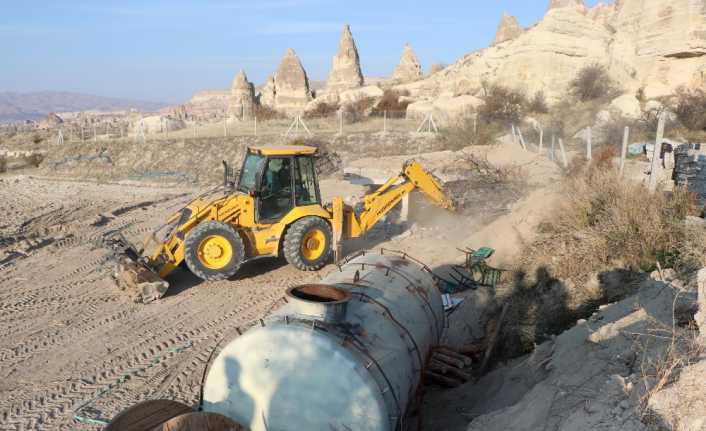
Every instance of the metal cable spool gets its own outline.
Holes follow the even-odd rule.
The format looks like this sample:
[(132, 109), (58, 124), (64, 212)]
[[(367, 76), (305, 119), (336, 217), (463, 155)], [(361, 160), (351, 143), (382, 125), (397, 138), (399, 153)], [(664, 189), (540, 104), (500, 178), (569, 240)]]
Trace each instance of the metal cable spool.
[(427, 267), (403, 254), (382, 251), (378, 253), (364, 253), (351, 257), (317, 284), (298, 286), (287, 290), (287, 304), (260, 325), (251, 329), (225, 346), (213, 362), (204, 384), (203, 410), (222, 414), (256, 431), (274, 431), (298, 429), (349, 429), (358, 431), (377, 430), (389, 431), (403, 429), (409, 406), (415, 396), (431, 348), (438, 343), (445, 322), (442, 301), (433, 276)]

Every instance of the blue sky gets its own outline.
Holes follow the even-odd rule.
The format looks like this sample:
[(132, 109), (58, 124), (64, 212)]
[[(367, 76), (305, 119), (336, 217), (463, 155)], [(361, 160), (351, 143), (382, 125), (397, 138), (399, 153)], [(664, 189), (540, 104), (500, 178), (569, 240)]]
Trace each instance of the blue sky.
[[(363, 72), (366, 76), (390, 76), (405, 43), (412, 44), (425, 69), (435, 62), (451, 63), (468, 52), (487, 46), (492, 39), (503, 10), (517, 17), (523, 26), (531, 25), (543, 16), (550, 0), (469, 0), (410, 2), (390, 0), (361, 0), (344, 2), (339, 0), (192, 0), (124, 1), (84, 0), (23, 1), (0, 0), (2, 11), (0, 18), (0, 91), (73, 91), (93, 94), (173, 103), (187, 100), (193, 92), (203, 89), (226, 88), (240, 67), (259, 85), (276, 67), (286, 48), (291, 47), (298, 53), (311, 80), (326, 80), (343, 23), (350, 23), (360, 53)], [(598, 0), (588, 0), (586, 4), (593, 5)]]

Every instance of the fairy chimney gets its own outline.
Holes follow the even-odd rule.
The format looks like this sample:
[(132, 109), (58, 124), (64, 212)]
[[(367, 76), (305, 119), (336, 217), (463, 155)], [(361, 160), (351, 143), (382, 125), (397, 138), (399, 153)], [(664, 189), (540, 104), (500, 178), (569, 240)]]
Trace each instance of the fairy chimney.
[(409, 44), (406, 44), (403, 51), (400, 61), (394, 72), (392, 79), (399, 83), (406, 83), (415, 81), (422, 78), (422, 69), (417, 57)]
[(244, 119), (251, 118), (253, 114), (255, 101), (253, 84), (249, 82), (244, 71), (240, 70), (233, 80), (231, 88), (231, 94), (229, 100), (229, 108), (230, 116), (240, 119)]
[(363, 76), (361, 71), (358, 51), (353, 37), (349, 25), (345, 25), (342, 32), (340, 40), (337, 54), (333, 59), (333, 63), (331, 71), (326, 84), (326, 92), (333, 92), (337, 93), (343, 91), (360, 87), (363, 85)]
[(502, 18), (498, 26), (495, 38), (491, 45), (496, 45), (504, 42), (510, 40), (514, 39), (520, 35), (523, 31), (516, 18), (504, 13)]
[(312, 100), (312, 96), (307, 75), (301, 63), (294, 50), (289, 48), (286, 53), (277, 69), (274, 79), (275, 89), (275, 108), (290, 113), (302, 112), (308, 102)]

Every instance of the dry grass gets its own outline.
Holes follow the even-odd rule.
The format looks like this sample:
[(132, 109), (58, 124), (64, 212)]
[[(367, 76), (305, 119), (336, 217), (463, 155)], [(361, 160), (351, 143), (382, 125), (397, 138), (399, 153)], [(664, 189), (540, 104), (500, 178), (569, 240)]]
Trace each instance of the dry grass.
[(587, 171), (567, 179), (563, 201), (550, 213), (545, 222), (541, 224), (539, 238), (528, 250), (524, 264), (529, 267), (547, 266), (556, 277), (583, 283), (590, 274), (609, 269), (622, 268), (637, 271), (652, 271), (658, 261), (665, 268), (674, 268), (680, 270), (692, 270), (704, 265), (706, 253), (706, 236), (703, 231), (687, 226), (684, 222), (686, 216), (696, 212), (694, 197), (688, 192), (679, 189), (672, 193), (649, 193), (644, 185), (620, 178), (617, 172), (611, 168), (605, 169), (603, 158), (598, 158)]
[[(691, 365), (700, 360), (705, 350), (698, 340), (699, 331), (694, 319), (695, 307), (686, 309), (678, 306), (679, 295), (676, 295), (672, 307), (672, 325), (668, 326), (653, 319), (649, 322), (649, 329), (643, 341), (637, 346), (642, 353), (642, 357), (640, 361), (640, 374), (642, 384), (640, 402), (640, 411), (641, 419), (644, 423), (657, 425), (661, 423), (660, 418), (652, 417), (653, 413), (649, 407), (649, 401), (651, 397), (672, 383), (678, 378), (680, 370)], [(650, 356), (651, 344), (664, 344), (665, 339), (667, 343), (660, 355)]]

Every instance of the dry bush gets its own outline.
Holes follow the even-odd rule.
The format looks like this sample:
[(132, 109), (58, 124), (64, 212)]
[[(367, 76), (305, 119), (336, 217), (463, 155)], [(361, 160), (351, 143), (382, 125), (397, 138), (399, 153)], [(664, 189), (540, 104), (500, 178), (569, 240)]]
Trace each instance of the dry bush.
[(560, 279), (582, 281), (590, 274), (617, 267), (634, 270), (652, 270), (658, 261), (665, 267), (688, 270), (703, 266), (706, 253), (706, 236), (703, 231), (694, 231), (683, 222), (686, 216), (695, 212), (695, 200), (692, 194), (681, 189), (671, 193), (649, 193), (643, 184), (622, 179), (614, 169), (600, 169), (595, 165), (582, 175), (567, 179), (563, 200), (549, 215), (541, 225), (538, 240), (527, 250), (524, 266), (531, 268), (545, 266)]
[(26, 157), (26, 162), (30, 165), (38, 168), (44, 159), (44, 155), (38, 153), (34, 153)]
[(479, 120), (484, 123), (500, 122), (506, 125), (519, 122), (523, 117), (526, 109), (527, 99), (524, 93), (520, 90), (514, 89), (499, 84), (485, 85), (484, 90), (485, 96), (483, 97), (484, 103), (479, 107), (478, 112)]
[(674, 105), (674, 111), (681, 124), (691, 131), (702, 131), (706, 130), (706, 93), (700, 89), (688, 90), (682, 87), (677, 90), (676, 97), (676, 101)]
[(260, 104), (256, 104), (254, 110), (254, 114), (258, 121), (265, 121), (283, 119), (287, 118), (285, 114), (270, 107), (266, 105)]
[(314, 109), (305, 112), (304, 116), (306, 119), (323, 118), (334, 116), (338, 111), (340, 107), (337, 103), (333, 103), (321, 102), (316, 105)]
[(32, 137), (32, 142), (35, 144), (39, 144), (41, 141), (42, 143), (42, 138), (39, 134), (35, 133)]
[(343, 117), (350, 123), (354, 123), (362, 121), (368, 116), (369, 116), (372, 108), (375, 102), (375, 99), (371, 97), (361, 97), (353, 102), (343, 106)]
[(597, 64), (591, 64), (580, 69), (576, 76), (570, 83), (570, 90), (575, 97), (582, 101), (587, 101), (599, 99), (610, 98), (618, 93), (617, 85), (610, 77), (607, 70), (603, 65)]
[(3, 173), (7, 171), (7, 161), (6, 156), (2, 155), (0, 155), (0, 173)]
[(388, 118), (401, 118), (405, 116), (407, 108), (410, 102), (406, 101), (400, 101), (400, 96), (409, 96), (409, 91), (406, 90), (400, 91), (392, 89), (386, 89), (381, 99), (373, 109), (372, 113), (381, 117), (386, 110)]
[(549, 107), (547, 103), (546, 98), (543, 91), (537, 91), (529, 102), (528, 107), (529, 112), (534, 113), (544, 114), (549, 112)]
[(467, 146), (474, 145), (490, 145), (495, 143), (498, 137), (502, 135), (506, 130), (503, 125), (497, 122), (487, 122), (475, 121), (473, 115), (461, 118), (450, 127), (444, 129), (438, 138), (441, 145), (441, 149), (448, 150), (459, 150)]

